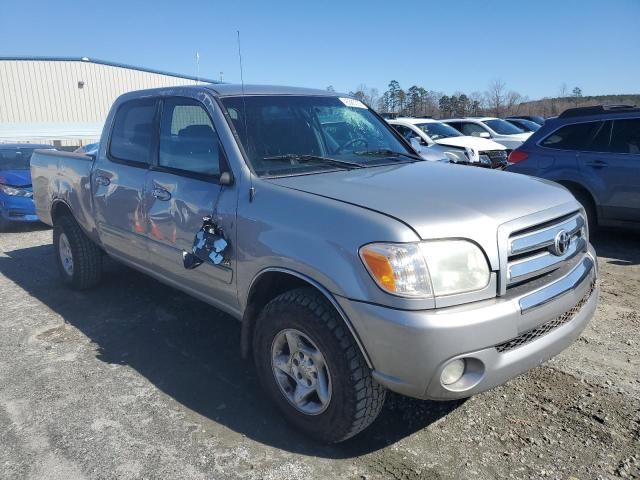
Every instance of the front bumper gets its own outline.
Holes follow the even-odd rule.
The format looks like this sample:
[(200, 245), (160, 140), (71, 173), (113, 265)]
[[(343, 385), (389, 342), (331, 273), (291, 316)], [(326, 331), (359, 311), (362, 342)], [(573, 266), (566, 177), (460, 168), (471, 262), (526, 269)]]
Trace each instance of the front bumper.
[[(422, 311), (398, 310), (341, 298), (337, 299), (353, 326), (371, 361), (377, 381), (395, 392), (422, 399), (447, 400), (467, 397), (497, 386), (553, 357), (571, 344), (580, 334), (594, 314), (599, 293), (595, 252), (591, 248), (568, 273), (548, 284), (517, 296), (497, 298), (454, 307)], [(443, 385), (440, 380), (443, 368), (452, 360), (458, 358), (467, 359), (467, 369), (461, 380), (449, 386)]]
[(39, 221), (39, 217), (35, 214), (35, 207), (33, 198), (27, 197), (17, 197), (5, 195), (0, 195), (0, 215), (4, 220), (14, 222), (34, 222)]

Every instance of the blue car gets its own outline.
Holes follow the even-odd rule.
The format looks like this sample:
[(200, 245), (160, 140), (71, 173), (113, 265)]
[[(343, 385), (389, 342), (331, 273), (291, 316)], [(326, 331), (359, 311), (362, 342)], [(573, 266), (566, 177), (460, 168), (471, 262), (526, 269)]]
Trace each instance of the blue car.
[(507, 170), (552, 180), (566, 186), (585, 207), (591, 228), (599, 226), (614, 226), (640, 228), (640, 107), (617, 105), (575, 108), (567, 110), (554, 119), (550, 119), (521, 146), (510, 154)]
[(34, 208), (30, 167), (30, 161), (33, 151), (37, 149), (52, 149), (51, 145), (19, 144), (0, 144), (0, 230), (7, 227), (13, 222), (35, 222), (39, 221)]

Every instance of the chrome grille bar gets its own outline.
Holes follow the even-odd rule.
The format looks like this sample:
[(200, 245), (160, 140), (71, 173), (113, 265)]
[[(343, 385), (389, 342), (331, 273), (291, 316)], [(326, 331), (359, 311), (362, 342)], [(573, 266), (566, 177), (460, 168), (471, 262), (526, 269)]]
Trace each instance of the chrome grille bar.
[[(508, 259), (506, 271), (506, 287), (508, 288), (560, 268), (566, 262), (587, 249), (586, 224), (583, 216), (579, 211), (568, 217), (561, 218), (556, 221), (551, 221), (517, 232), (509, 237), (507, 245)], [(556, 237), (562, 232), (568, 233), (569, 241), (565, 251), (560, 254), (555, 244)]]
[(581, 214), (577, 214), (560, 223), (552, 225), (545, 228), (512, 236), (509, 241), (509, 255), (517, 255), (547, 247), (553, 244), (555, 237), (560, 231), (564, 230), (572, 236), (577, 232), (586, 224)]

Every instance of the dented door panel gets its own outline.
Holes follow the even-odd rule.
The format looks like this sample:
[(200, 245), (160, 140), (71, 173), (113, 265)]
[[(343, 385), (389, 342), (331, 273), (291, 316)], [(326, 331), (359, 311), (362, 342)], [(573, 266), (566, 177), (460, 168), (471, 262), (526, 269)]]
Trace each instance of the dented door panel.
[[(228, 250), (227, 258), (221, 265), (214, 265), (210, 262), (204, 263), (197, 268), (188, 270), (184, 267), (183, 254), (192, 252), (195, 234), (201, 229), (204, 217), (211, 216), (219, 194), (217, 220), (227, 236), (233, 235), (235, 209), (234, 204), (235, 197), (232, 189), (221, 193), (221, 187), (216, 183), (159, 171), (151, 171), (148, 178), (145, 201), (147, 205), (148, 217), (148, 247), (153, 269), (159, 274), (181, 283), (187, 288), (226, 303), (237, 304), (237, 298), (233, 282), (233, 266), (232, 245)], [(170, 194), (169, 199), (160, 199), (152, 194), (157, 188)]]

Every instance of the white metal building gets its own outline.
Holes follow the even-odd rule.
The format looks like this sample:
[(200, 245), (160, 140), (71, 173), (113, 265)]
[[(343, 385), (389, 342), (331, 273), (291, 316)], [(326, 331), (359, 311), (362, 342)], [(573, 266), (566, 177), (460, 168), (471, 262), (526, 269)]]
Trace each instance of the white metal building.
[(0, 57), (0, 142), (18, 142), (47, 143), (59, 146), (80, 145), (97, 141), (101, 133), (103, 123), (114, 100), (124, 92), (140, 89), (201, 83), (218, 83), (211, 80), (86, 58), (58, 58), (40, 57), (14, 58)]

